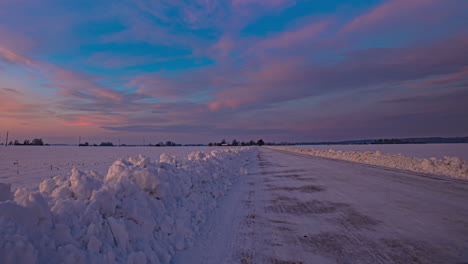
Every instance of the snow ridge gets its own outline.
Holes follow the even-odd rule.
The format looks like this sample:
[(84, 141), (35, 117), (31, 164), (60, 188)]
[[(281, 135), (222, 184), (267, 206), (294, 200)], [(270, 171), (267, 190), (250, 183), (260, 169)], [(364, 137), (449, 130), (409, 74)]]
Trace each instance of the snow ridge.
[(13, 194), (10, 190), (10, 185), (0, 183), (0, 263), (169, 263), (176, 250), (180, 250), (190, 246), (201, 225), (205, 222), (207, 215), (216, 205), (216, 200), (226, 192), (237, 178), (247, 173), (246, 166), (254, 154), (254, 148), (236, 148), (192, 153), (185, 159), (180, 160), (176, 157), (162, 154), (159, 161), (153, 162), (142, 156), (119, 160), (112, 165), (105, 176), (92, 172), (83, 172), (73, 168), (71, 175), (53, 177), (40, 183), (39, 190), (20, 188)]
[(306, 154), (328, 158), (350, 161), (400, 169), (424, 173), (447, 176), (460, 179), (468, 179), (468, 161), (455, 157), (444, 157), (444, 159), (438, 159), (434, 157), (430, 158), (423, 158), (411, 157), (401, 154), (383, 154), (379, 151), (374, 152), (368, 151), (364, 152), (348, 151), (335, 150), (331, 149), (327, 150), (301, 149), (296, 149), (281, 147), (271, 147), (269, 148)]

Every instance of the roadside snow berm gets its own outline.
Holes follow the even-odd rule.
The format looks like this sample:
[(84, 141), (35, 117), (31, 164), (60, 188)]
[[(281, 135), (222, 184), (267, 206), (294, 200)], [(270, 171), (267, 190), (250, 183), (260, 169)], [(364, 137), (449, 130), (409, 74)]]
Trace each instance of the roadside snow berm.
[(143, 156), (133, 157), (116, 161), (109, 169), (107, 175), (100, 175), (94, 172), (83, 172), (73, 168), (70, 175), (53, 177), (42, 182), (37, 191), (21, 188), (12, 193), (9, 185), (0, 184), (0, 263), (169, 263), (175, 251), (190, 246), (201, 225), (206, 219), (208, 212), (216, 206), (217, 198), (224, 195), (235, 180), (247, 172), (244, 167), (253, 155), (253, 148), (236, 148), (219, 150), (203, 153), (192, 153), (185, 159), (180, 160), (173, 156), (161, 155), (159, 161), (153, 162)]

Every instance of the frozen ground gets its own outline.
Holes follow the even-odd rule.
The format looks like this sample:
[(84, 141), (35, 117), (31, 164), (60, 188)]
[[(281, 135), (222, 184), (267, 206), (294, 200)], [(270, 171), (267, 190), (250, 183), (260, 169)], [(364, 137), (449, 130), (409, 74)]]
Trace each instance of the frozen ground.
[(330, 149), (346, 151), (357, 151), (361, 152), (370, 151), (380, 151), (384, 154), (402, 154), (413, 157), (424, 158), (428, 158), (435, 157), (441, 160), (444, 156), (457, 157), (468, 160), (468, 144), (459, 144), (386, 144), (380, 145), (376, 144), (364, 145), (307, 145), (285, 146), (289, 148), (302, 149), (329, 150)]
[(37, 187), (42, 180), (58, 175), (62, 175), (67, 173), (74, 167), (83, 170), (94, 170), (102, 174), (106, 173), (110, 165), (118, 159), (141, 154), (154, 160), (158, 160), (161, 154), (173, 155), (183, 157), (194, 151), (210, 151), (214, 148), (204, 147), (85, 147), (63, 146), (16, 146), (6, 147), (2, 146), (0, 149), (0, 182), (13, 184), (13, 188), (20, 187)]

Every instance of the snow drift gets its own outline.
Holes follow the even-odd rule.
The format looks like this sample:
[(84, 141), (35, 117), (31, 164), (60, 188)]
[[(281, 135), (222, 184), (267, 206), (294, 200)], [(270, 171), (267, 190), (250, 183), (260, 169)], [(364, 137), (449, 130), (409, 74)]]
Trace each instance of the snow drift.
[(159, 161), (153, 163), (147, 158), (140, 156), (116, 161), (109, 169), (107, 175), (100, 175), (94, 172), (83, 172), (73, 168), (71, 175), (53, 177), (42, 182), (37, 190), (19, 188), (13, 194), (10, 190), (10, 185), (0, 183), (0, 263), (169, 263), (176, 250), (180, 250), (190, 246), (201, 225), (206, 219), (207, 215), (216, 205), (217, 198), (224, 194), (238, 177), (247, 173), (245, 166), (253, 153), (253, 148), (238, 148), (192, 153), (186, 159), (180, 160), (173, 156), (161, 155)]
[(444, 159), (430, 158), (421, 158), (411, 157), (401, 154), (383, 154), (379, 151), (374, 152), (368, 151), (364, 152), (348, 151), (335, 150), (331, 149), (327, 150), (301, 149), (296, 149), (280, 147), (271, 147), (271, 148), (301, 153), (323, 157), (369, 164), (406, 170), (424, 173), (447, 176), (460, 179), (468, 179), (468, 161), (455, 157), (444, 157)]

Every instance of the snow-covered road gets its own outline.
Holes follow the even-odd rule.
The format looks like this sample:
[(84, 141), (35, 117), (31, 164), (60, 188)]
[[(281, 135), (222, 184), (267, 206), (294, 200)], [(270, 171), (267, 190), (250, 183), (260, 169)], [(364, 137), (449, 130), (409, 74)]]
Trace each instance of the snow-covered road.
[(219, 206), (212, 214), (193, 247), (177, 253), (173, 263), (397, 263), (464, 263), (468, 261), (468, 181), (426, 175), (350, 162), (333, 160), (296, 153), (264, 148), (259, 148), (257, 164), (253, 164), (249, 174), (238, 182), (229, 193), (220, 201)]

